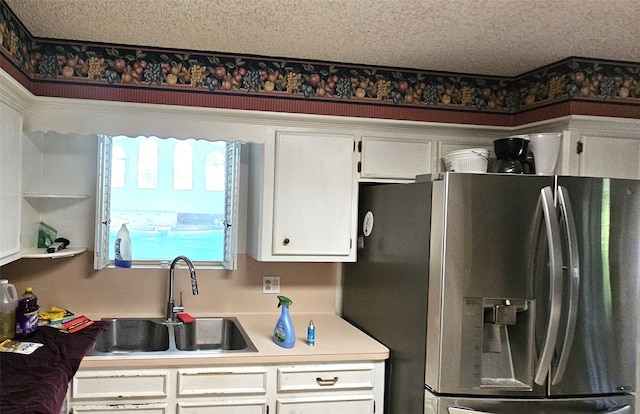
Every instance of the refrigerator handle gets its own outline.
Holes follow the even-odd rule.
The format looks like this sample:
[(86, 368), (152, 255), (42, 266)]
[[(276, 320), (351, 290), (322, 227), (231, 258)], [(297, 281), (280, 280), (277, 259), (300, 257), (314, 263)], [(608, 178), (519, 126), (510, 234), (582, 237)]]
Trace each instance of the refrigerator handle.
[(568, 261), (567, 275), (569, 290), (568, 295), (569, 301), (567, 315), (567, 320), (563, 344), (555, 371), (552, 377), (552, 385), (558, 384), (561, 380), (565, 371), (574, 337), (577, 319), (579, 298), (580, 276), (579, 257), (577, 235), (573, 213), (567, 190), (559, 185), (557, 193), (558, 206), (564, 226), (567, 239)]
[(603, 414), (631, 414), (632, 410), (630, 405), (626, 405), (621, 407), (616, 407), (609, 411), (604, 412)]
[(534, 382), (539, 385), (543, 385), (549, 372), (555, 348), (559, 328), (562, 300), (562, 256), (560, 232), (557, 211), (554, 204), (553, 194), (551, 188), (547, 186), (541, 189), (535, 216), (536, 224), (541, 222), (541, 215), (543, 216), (549, 254), (549, 313), (544, 343), (534, 378)]

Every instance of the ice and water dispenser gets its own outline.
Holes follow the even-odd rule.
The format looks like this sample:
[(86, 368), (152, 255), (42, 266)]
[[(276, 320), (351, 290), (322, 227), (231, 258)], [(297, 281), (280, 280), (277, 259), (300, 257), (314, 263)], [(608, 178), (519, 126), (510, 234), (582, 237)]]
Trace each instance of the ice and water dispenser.
[[(462, 388), (513, 390), (531, 390), (533, 386), (534, 337), (535, 301), (526, 299), (506, 298), (486, 298), (466, 297), (464, 301), (462, 352), (461, 368), (465, 370), (465, 375), (460, 375)], [(472, 367), (473, 375), (468, 375), (468, 367)]]

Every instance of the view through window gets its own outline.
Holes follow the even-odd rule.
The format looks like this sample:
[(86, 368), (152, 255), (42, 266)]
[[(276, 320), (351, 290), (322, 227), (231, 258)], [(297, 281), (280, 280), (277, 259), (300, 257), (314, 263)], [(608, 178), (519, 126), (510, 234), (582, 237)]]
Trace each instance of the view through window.
[(127, 225), (132, 242), (133, 261), (170, 261), (178, 255), (187, 255), (192, 261), (223, 262), (225, 250), (225, 186), (227, 185), (225, 159), (227, 143), (191, 139), (187, 140), (117, 136), (112, 138), (109, 244), (109, 259), (114, 260), (114, 244), (117, 233), (123, 223)]

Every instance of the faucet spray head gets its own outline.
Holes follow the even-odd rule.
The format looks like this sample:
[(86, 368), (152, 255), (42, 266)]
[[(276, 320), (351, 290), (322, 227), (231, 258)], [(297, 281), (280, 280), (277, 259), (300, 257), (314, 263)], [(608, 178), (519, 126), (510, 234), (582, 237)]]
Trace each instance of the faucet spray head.
[(198, 291), (197, 280), (195, 277), (195, 273), (192, 273), (191, 283), (192, 287), (192, 294), (194, 295), (198, 295)]

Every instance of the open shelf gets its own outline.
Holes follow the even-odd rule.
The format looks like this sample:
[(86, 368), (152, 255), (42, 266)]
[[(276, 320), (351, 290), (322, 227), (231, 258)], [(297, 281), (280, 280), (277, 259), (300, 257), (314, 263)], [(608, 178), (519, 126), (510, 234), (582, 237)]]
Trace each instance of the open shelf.
[(23, 196), (24, 198), (41, 199), (87, 199), (90, 197), (87, 195), (82, 195), (60, 194), (56, 194), (34, 193), (24, 193)]
[(47, 253), (47, 248), (36, 248), (25, 251), (21, 256), (23, 258), (58, 258), (71, 257), (84, 252), (88, 249), (87, 248), (81, 247), (68, 247), (66, 248), (54, 253)]

